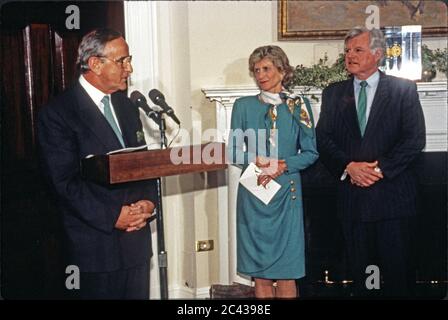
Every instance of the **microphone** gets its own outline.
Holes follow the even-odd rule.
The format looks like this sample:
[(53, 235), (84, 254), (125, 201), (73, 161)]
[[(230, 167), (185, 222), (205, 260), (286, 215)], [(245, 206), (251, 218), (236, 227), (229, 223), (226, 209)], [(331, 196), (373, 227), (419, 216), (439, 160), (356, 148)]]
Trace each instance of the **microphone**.
[(147, 116), (157, 123), (159, 123), (159, 118), (157, 112), (148, 106), (146, 99), (143, 95), (143, 94), (138, 91), (133, 91), (130, 96), (130, 100), (139, 108), (143, 110)]
[(174, 113), (174, 110), (166, 103), (164, 95), (159, 91), (156, 89), (152, 89), (149, 93), (148, 95), (152, 102), (157, 105), (161, 107), (166, 114), (170, 117), (179, 125), (180, 125), (180, 121), (179, 120)]

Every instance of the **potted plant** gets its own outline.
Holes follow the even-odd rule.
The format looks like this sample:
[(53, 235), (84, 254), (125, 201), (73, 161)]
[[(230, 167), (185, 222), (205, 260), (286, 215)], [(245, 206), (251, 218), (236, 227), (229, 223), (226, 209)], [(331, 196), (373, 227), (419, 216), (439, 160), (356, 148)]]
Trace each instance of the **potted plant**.
[(426, 82), (430, 82), (435, 78), (436, 74), (436, 67), (432, 54), (432, 50), (427, 47), (426, 45), (422, 45), (421, 49), (422, 53), (422, 75), (421, 77), (422, 81)]
[(444, 50), (438, 49), (433, 50), (429, 49), (427, 45), (422, 45), (422, 81), (429, 82), (436, 77), (436, 71), (443, 73), (447, 78), (448, 74), (448, 52), (447, 48), (443, 49)]

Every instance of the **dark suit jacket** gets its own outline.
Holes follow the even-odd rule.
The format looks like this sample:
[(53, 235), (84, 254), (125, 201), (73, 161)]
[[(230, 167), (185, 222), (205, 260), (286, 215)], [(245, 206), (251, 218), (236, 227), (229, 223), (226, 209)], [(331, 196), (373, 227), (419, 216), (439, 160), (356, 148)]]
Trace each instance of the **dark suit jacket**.
[[(84, 180), (80, 174), (80, 161), (89, 154), (98, 155), (122, 148), (113, 130), (103, 115), (79, 83), (72, 88), (67, 90), (50, 103), (39, 113), (38, 134), (41, 157), (45, 172), (58, 195), (69, 252), (69, 263), (77, 265), (81, 272), (108, 272), (140, 265), (149, 261), (152, 254), (150, 229), (148, 225), (140, 230), (128, 233), (114, 228), (122, 206), (145, 198), (156, 203), (155, 181), (128, 183), (110, 186), (103, 186)], [(112, 102), (123, 136), (126, 147), (143, 145), (145, 141), (137, 141), (137, 131), (142, 131), (142, 125), (139, 118), (137, 109), (123, 93), (118, 92), (111, 95)]]
[[(353, 84), (353, 79), (332, 84), (323, 91), (320, 117), (316, 128), (318, 150), (322, 161), (326, 166), (338, 179), (338, 209), (339, 215), (343, 220), (374, 221), (414, 215), (416, 211), (416, 179), (411, 165), (413, 161), (425, 146), (425, 122), (415, 83), (403, 79), (385, 75), (381, 73), (364, 136), (361, 136), (357, 118)], [(349, 176), (343, 183), (339, 180), (346, 166), (352, 161), (362, 161), (371, 162), (379, 160), (379, 166), (383, 172), (384, 178), (370, 187), (362, 188), (351, 185)]]

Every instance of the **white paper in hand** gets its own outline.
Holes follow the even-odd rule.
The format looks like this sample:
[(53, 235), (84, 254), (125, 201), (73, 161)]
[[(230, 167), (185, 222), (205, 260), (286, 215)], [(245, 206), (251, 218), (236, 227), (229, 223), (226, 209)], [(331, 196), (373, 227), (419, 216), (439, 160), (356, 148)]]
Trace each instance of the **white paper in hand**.
[(257, 179), (258, 175), (262, 172), (254, 163), (250, 163), (246, 169), (241, 176), (239, 182), (249, 191), (253, 194), (266, 205), (268, 204), (281, 187), (281, 185), (274, 180), (271, 180), (266, 186), (266, 188), (261, 185), (257, 185)]

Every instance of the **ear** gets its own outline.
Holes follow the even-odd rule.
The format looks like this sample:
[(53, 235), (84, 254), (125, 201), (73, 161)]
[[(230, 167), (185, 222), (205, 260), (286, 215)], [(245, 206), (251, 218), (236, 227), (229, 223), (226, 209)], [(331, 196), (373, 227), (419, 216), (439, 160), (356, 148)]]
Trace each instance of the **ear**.
[(94, 73), (98, 76), (101, 72), (102, 68), (102, 63), (100, 58), (92, 56), (88, 60), (89, 69)]
[(380, 49), (376, 49), (374, 55), (375, 59), (377, 63), (380, 61), (383, 55), (382, 50)]

